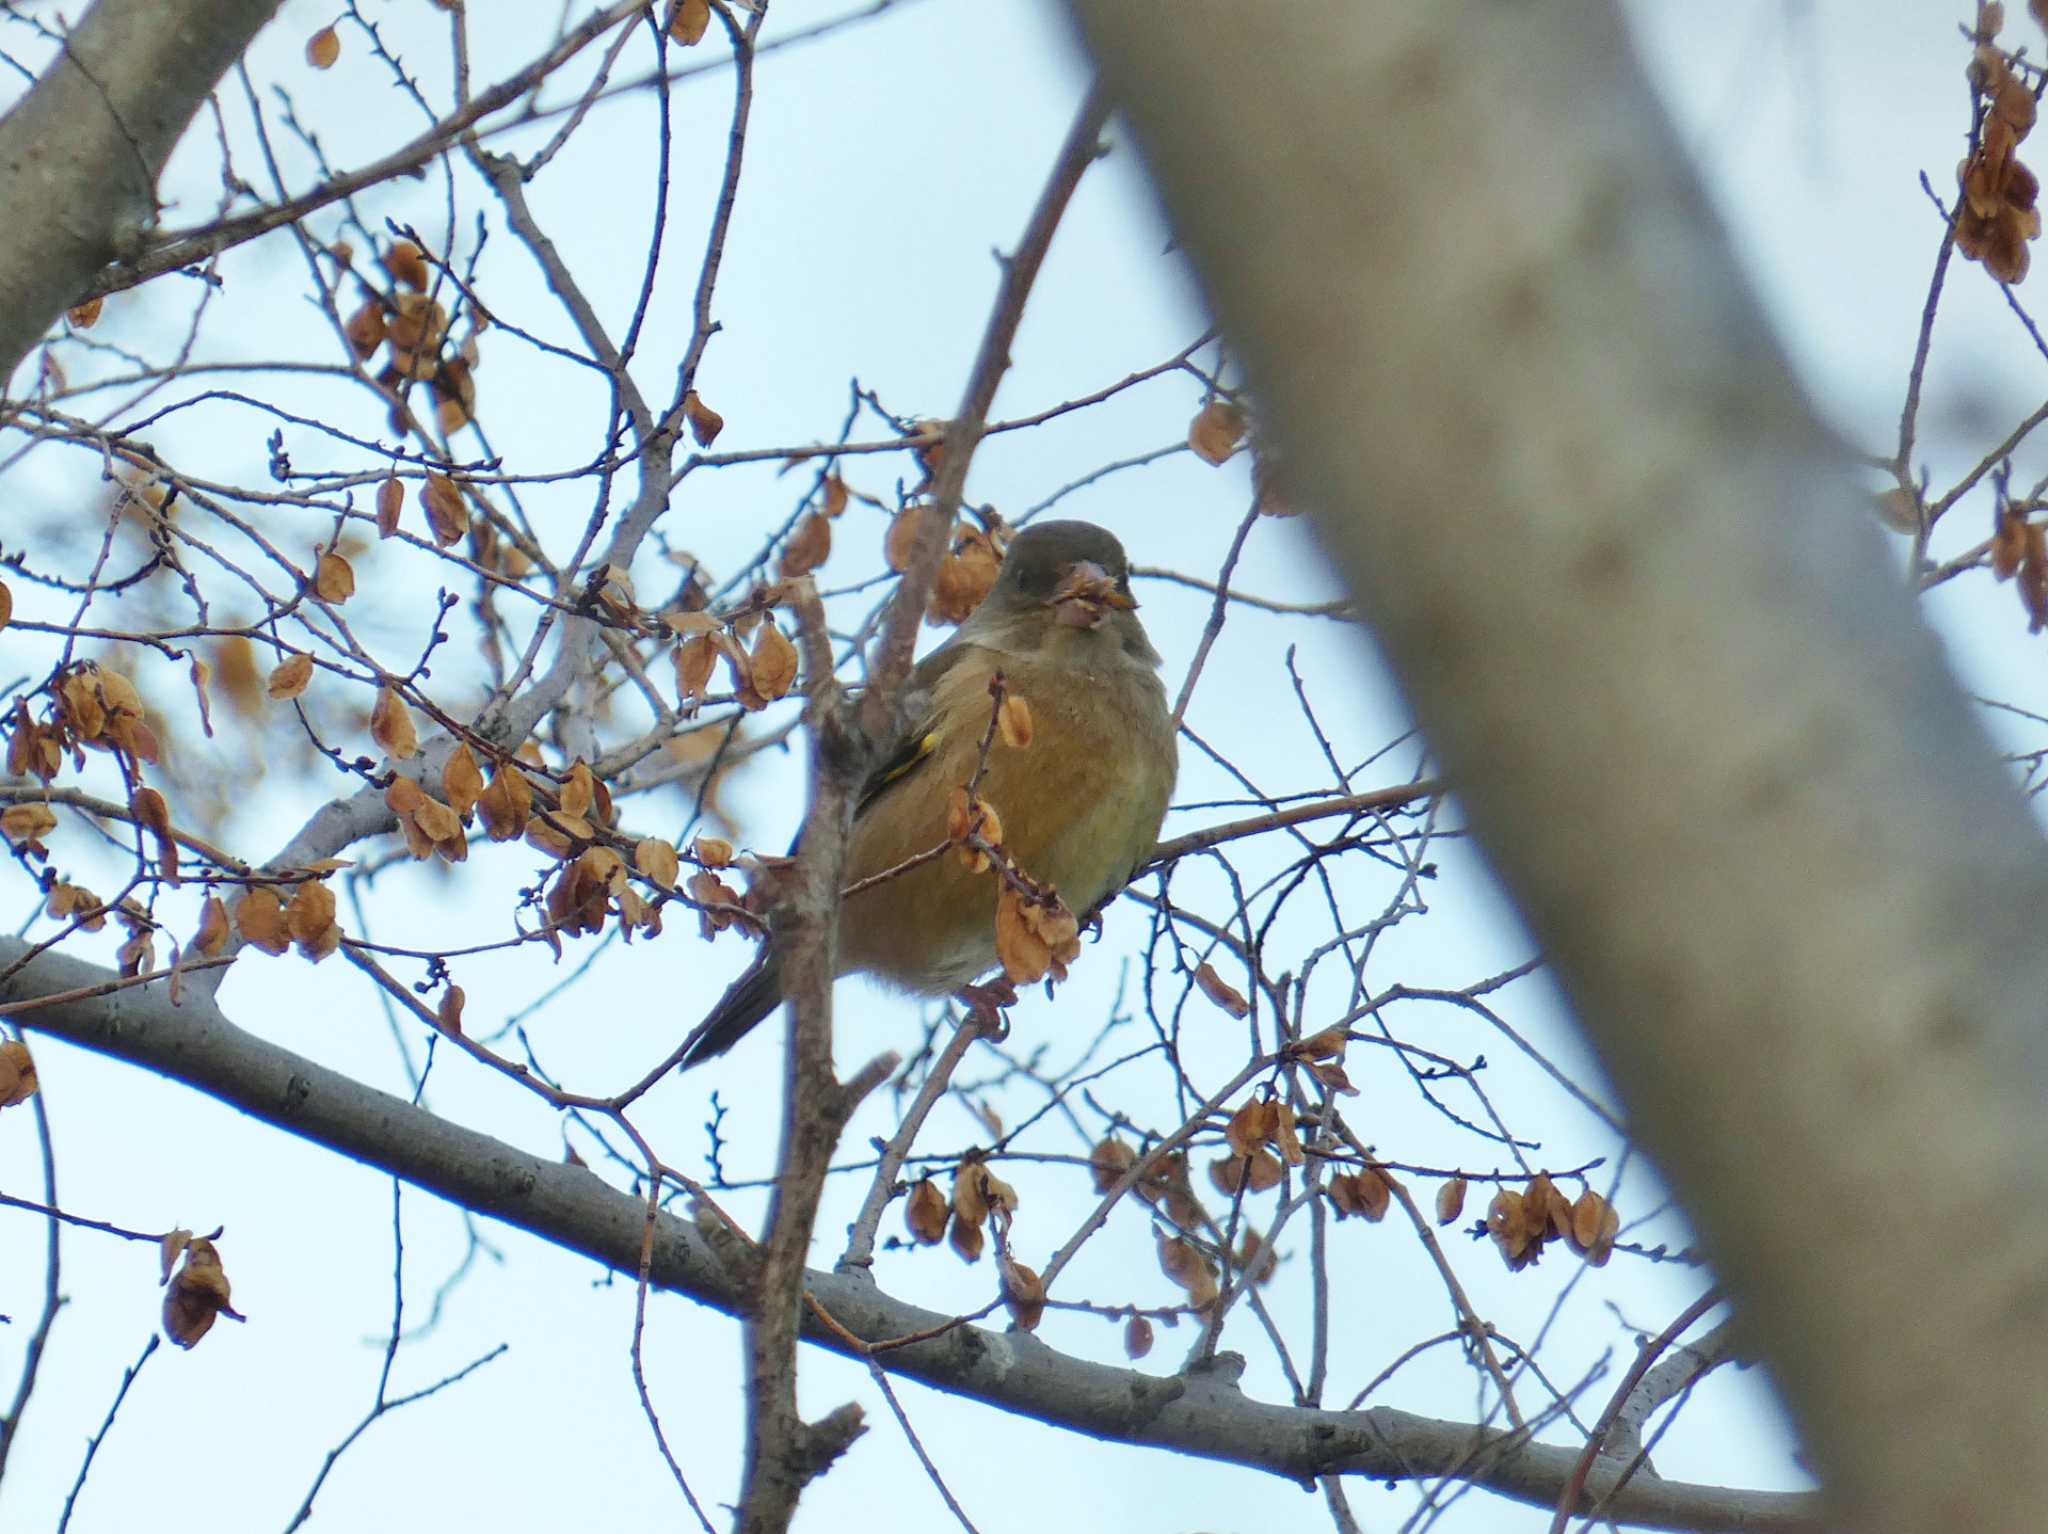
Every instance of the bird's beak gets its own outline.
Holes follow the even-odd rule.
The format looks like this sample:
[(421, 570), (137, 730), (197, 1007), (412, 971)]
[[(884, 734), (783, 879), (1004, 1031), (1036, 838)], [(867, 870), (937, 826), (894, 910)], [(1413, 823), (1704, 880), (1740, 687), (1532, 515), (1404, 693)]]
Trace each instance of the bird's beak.
[(1138, 607), (1135, 599), (1119, 588), (1107, 571), (1094, 561), (1079, 561), (1070, 566), (1047, 604), (1054, 610), (1057, 621), (1072, 626), (1090, 628), (1100, 625), (1110, 610), (1129, 611)]

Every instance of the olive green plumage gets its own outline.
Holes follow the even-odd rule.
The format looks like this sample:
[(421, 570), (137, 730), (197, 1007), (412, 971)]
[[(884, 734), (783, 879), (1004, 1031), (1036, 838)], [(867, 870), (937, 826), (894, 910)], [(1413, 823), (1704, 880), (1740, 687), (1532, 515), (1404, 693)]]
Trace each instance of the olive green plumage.
[[(978, 793), (1000, 817), (1004, 844), (1025, 872), (1054, 886), (1076, 914), (1083, 914), (1122, 887), (1156, 840), (1177, 771), (1175, 734), (1154, 650), (1133, 610), (1126, 553), (1112, 534), (1088, 522), (1060, 521), (1028, 526), (1011, 541), (995, 587), (951, 639), (913, 668), (907, 693), (911, 725), (872, 775), (856, 811), (849, 847), (848, 882), (854, 884), (945, 841), (952, 792), (972, 778), (991, 716), (990, 677), (1001, 670), (1009, 693), (1028, 704), (1033, 738), (1024, 749), (995, 745)], [(868, 973), (913, 993), (936, 996), (958, 988), (994, 967), (997, 879), (946, 855), (850, 898), (840, 915), (838, 973)], [(772, 935), (753, 964), (694, 1032), (683, 1060), (684, 1068), (726, 1050), (782, 1001)]]

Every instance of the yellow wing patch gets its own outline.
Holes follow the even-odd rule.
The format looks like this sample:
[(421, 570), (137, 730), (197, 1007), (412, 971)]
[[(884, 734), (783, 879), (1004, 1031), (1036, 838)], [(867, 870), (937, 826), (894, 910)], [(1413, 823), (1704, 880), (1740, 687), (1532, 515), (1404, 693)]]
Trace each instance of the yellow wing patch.
[(937, 729), (928, 728), (910, 736), (892, 758), (877, 768), (869, 777), (855, 810), (856, 819), (867, 810), (888, 787), (905, 777), (934, 752), (940, 739)]

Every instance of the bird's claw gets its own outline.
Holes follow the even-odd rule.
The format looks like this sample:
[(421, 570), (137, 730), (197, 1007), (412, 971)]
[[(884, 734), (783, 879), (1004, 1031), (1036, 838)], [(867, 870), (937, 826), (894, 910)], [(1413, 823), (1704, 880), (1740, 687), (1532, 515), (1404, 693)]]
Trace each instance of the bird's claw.
[(1018, 1000), (1015, 984), (1003, 975), (990, 981), (962, 986), (956, 994), (966, 1007), (969, 1019), (976, 1023), (988, 1038), (999, 1041), (1007, 1037), (1008, 1026), (1004, 1011)]

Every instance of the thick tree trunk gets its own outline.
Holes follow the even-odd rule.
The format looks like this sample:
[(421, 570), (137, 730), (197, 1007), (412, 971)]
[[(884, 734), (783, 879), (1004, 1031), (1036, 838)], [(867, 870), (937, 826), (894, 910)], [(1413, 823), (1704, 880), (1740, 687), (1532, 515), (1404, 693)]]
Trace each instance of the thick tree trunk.
[(1638, 67), (1614, 5), (1414, 4), (1410, 1), (1074, 0), (1089, 42), (1145, 145), (1167, 206), (1260, 390), (1266, 420), (1494, 862), (1548, 951), (1651, 1149), (1705, 1232), (1853, 1528), (2036, 1528), (2048, 1499), (2048, 1224), (2047, 944), (2048, 864), (2041, 837), (1881, 552), (1851, 483), (1795, 387)]

